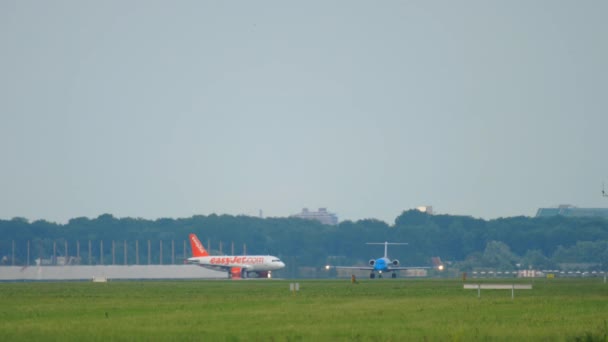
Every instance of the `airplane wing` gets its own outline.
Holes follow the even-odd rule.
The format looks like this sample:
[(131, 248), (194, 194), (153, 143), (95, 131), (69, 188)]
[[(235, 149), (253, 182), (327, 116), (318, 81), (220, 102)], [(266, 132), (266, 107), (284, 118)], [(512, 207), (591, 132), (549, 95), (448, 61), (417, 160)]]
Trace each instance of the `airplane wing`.
[(375, 268), (371, 266), (336, 266), (328, 265), (327, 264), (326, 269), (333, 269), (331, 268), (338, 269), (346, 269), (365, 270), (372, 270)]
[(201, 264), (197, 264), (198, 266), (213, 270), (220, 271), (230, 271), (231, 269), (236, 267), (239, 268), (243, 269), (247, 269), (251, 267), (251, 265), (234, 266), (220, 265), (211, 265)]
[[(433, 257), (432, 262), (434, 266), (392, 266), (392, 263), (390, 259), (386, 263), (381, 269), (387, 271), (407, 270), (414, 269), (436, 269), (440, 271), (444, 271), (444, 266), (439, 257)], [(362, 270), (375, 271), (378, 269), (372, 265), (366, 266), (341, 266), (325, 265), (326, 270), (332, 269), (341, 269)]]
[[(343, 269), (364, 270), (375, 270), (375, 268), (371, 266), (336, 266), (328, 265), (324, 267), (328, 270), (331, 269)], [(400, 270), (421, 269), (431, 269), (436, 268), (438, 267), (424, 266), (401, 266), (399, 267), (388, 267), (389, 272), (390, 271), (395, 270)]]
[(218, 265), (212, 265), (200, 264), (196, 263), (195, 265), (205, 268), (217, 271), (227, 271), (231, 269), (231, 267)]
[(391, 270), (399, 270), (418, 269), (435, 269), (441, 271), (443, 271), (445, 267), (443, 263), (440, 258), (441, 257), (432, 257), (431, 259), (434, 266), (399, 266), (395, 267), (389, 266), (390, 271)]
[(394, 270), (399, 270), (418, 269), (433, 269), (437, 270), (442, 271), (446, 268), (444, 264), (439, 257), (432, 257), (431, 260), (432, 260), (433, 266), (401, 266), (393, 267), (389, 266), (389, 269)]

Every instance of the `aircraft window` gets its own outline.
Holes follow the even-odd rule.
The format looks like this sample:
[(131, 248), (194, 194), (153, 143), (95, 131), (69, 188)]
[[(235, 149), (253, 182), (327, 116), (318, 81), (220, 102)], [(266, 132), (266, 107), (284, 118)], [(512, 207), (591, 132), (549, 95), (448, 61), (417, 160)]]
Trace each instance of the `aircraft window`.
[(278, 259), (273, 259), (272, 262), (282, 262)]

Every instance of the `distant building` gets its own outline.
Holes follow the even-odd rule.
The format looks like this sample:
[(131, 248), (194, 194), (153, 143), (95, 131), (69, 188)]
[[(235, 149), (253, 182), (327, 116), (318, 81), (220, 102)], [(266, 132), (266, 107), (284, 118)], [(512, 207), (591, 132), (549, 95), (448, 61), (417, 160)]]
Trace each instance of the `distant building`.
[(608, 218), (608, 208), (579, 208), (572, 205), (567, 204), (563, 204), (555, 208), (539, 208), (537, 211), (536, 217), (547, 217), (559, 215), (569, 217), (599, 217)]
[(315, 220), (328, 225), (338, 225), (338, 218), (336, 214), (328, 212), (326, 208), (319, 208), (318, 211), (311, 211), (307, 208), (303, 208), (301, 213), (292, 215), (289, 217), (294, 217), (306, 219)]
[(433, 208), (434, 207), (426, 205), (428, 206), (420, 206), (416, 207), (416, 210), (426, 213), (430, 215), (433, 215)]

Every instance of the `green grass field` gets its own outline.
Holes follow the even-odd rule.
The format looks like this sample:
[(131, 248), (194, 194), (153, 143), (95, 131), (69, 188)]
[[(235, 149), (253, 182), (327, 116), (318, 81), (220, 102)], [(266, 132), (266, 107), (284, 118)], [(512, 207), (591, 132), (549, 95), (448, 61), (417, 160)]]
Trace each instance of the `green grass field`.
[(464, 290), (460, 280), (366, 279), (352, 285), (349, 280), (299, 280), (301, 290), (295, 295), (289, 291), (290, 280), (185, 281), (83, 283), (79, 282), (25, 283), (0, 283), (0, 341), (99, 340), (196, 340), (219, 341), (270, 340), (278, 341), (311, 340), (367, 340), (380, 341), (427, 340), (456, 341), (487, 340), (608, 341), (608, 285), (598, 278), (582, 279), (499, 280), (503, 283), (533, 283), (534, 289), (516, 291), (514, 301), (509, 290), (483, 290), (479, 299), (476, 290)]

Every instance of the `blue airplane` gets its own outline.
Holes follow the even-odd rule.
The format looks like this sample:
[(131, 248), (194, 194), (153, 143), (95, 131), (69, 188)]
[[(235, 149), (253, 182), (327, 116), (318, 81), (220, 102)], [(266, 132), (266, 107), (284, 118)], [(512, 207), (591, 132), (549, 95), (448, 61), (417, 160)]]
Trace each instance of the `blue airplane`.
[[(328, 270), (332, 268), (339, 269), (345, 269), (368, 270), (370, 271), (370, 279), (374, 279), (377, 272), (378, 278), (382, 278), (383, 273), (391, 273), (392, 279), (397, 277), (396, 271), (412, 269), (429, 269), (434, 268), (429, 266), (399, 266), (399, 260), (395, 259), (391, 260), (388, 256), (388, 245), (407, 245), (407, 243), (384, 242), (382, 243), (368, 242), (369, 245), (384, 245), (384, 256), (377, 259), (369, 259), (369, 266), (337, 266), (327, 265), (326, 268)], [(435, 269), (442, 271), (444, 267), (439, 258), (434, 258)]]

